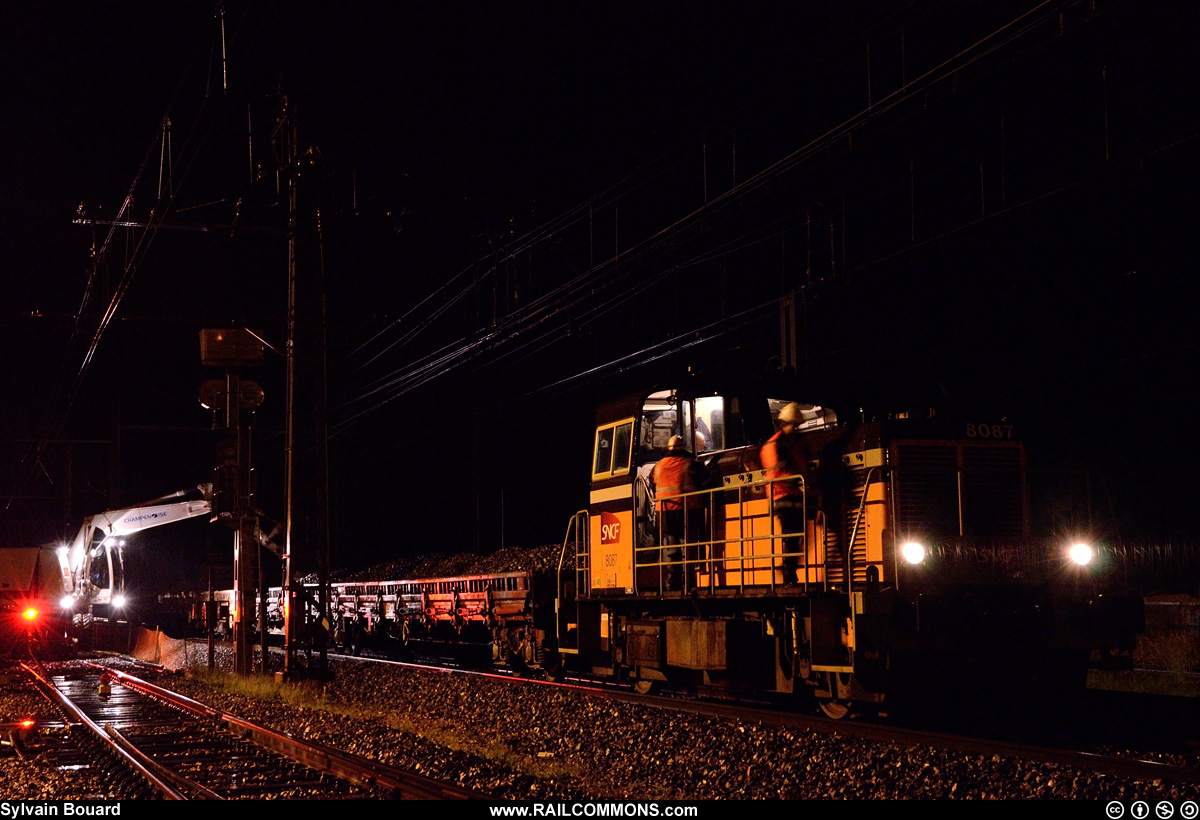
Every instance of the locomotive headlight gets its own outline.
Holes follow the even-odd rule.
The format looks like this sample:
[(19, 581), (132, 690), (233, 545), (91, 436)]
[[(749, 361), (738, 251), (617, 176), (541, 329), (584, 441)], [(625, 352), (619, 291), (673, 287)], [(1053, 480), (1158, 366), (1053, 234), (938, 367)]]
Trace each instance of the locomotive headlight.
[(905, 561), (912, 565), (917, 565), (923, 562), (926, 556), (926, 550), (920, 543), (913, 541), (909, 541), (902, 545), (901, 550), (901, 554)]
[(124, 595), (117, 594), (112, 597), (111, 602), (112, 606), (119, 609), (124, 607), (126, 603), (126, 599)]
[(1095, 556), (1095, 552), (1090, 545), (1080, 542), (1071, 546), (1068, 551), (1068, 556), (1073, 563), (1079, 566), (1085, 566), (1091, 563)]
[(59, 602), (60, 608), (64, 610), (72, 610), (74, 606), (74, 600), (72, 596), (68, 595), (62, 597)]

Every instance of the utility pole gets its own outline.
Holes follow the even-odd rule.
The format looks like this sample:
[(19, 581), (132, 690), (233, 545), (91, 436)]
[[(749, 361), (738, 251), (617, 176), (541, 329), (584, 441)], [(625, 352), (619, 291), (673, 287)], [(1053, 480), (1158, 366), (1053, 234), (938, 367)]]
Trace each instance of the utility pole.
[[(257, 519), (251, 507), (251, 438), (249, 425), (243, 422), (243, 411), (252, 411), (262, 403), (263, 391), (259, 385), (241, 376), (239, 368), (263, 363), (263, 345), (256, 336), (243, 329), (203, 329), (200, 334), (201, 359), (204, 366), (225, 367), (224, 379), (212, 379), (201, 385), (200, 402), (206, 408), (224, 414), (224, 427), (219, 428), (211, 505), (214, 520), (225, 524), (234, 530), (234, 672), (242, 676), (253, 673), (253, 628), (260, 610), (265, 625), (265, 607), (256, 603), (256, 594), (260, 587), (261, 547), (256, 539)], [(264, 665), (268, 651), (264, 627), (261, 640)]]
[(295, 412), (297, 242), (299, 168), (297, 164), (297, 126), (294, 114), (284, 96), (277, 132), (280, 136), (279, 145), (282, 149), (282, 163), (287, 172), (288, 195), (287, 234), (288, 238), (286, 372), (285, 469), (284, 563), (283, 584), (284, 645), (284, 677), (294, 674), (294, 653), (297, 629), (297, 602), (293, 554), (295, 487)]
[[(283, 569), (284, 666), (280, 677), (291, 678), (301, 675), (299, 649), (320, 651), (319, 666), (325, 667), (330, 600), (328, 586), (328, 444), (325, 375), (325, 337), (320, 212), (315, 208), (303, 208), (301, 196), (305, 181), (316, 173), (317, 151), (300, 148), (296, 112), (284, 96), (272, 138), (278, 169), (287, 185), (287, 300), (285, 460), (285, 495)], [(300, 579), (316, 566), (318, 581), (316, 601)]]

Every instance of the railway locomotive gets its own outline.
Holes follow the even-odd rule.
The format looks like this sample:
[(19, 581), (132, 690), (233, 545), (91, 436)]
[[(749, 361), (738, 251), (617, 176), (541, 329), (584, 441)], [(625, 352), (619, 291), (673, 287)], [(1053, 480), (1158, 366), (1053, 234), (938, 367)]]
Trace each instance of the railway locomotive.
[[(902, 686), (918, 681), (944, 693), (982, 681), (1083, 688), (1088, 665), (1128, 666), (1136, 634), (1144, 627), (1141, 598), (1115, 586), (1111, 570), (1088, 544), (1035, 539), (1032, 535), (1025, 451), (1013, 425), (997, 420), (948, 418), (928, 411), (846, 419), (823, 405), (799, 403), (762, 387), (716, 390), (689, 385), (635, 393), (599, 407), (591, 447), (590, 504), (570, 517), (556, 563), (548, 569), (469, 573), (418, 580), (376, 580), (333, 584), (335, 642), (354, 649), (371, 642), (446, 641), (489, 645), (496, 660), (558, 677), (572, 670), (627, 681), (643, 693), (663, 684), (695, 690), (813, 700), (832, 717), (884, 708)], [(772, 485), (783, 479), (763, 470), (760, 447), (779, 429), (779, 412), (790, 404), (811, 459), (803, 495), (803, 523), (786, 532)], [(680, 543), (669, 543), (651, 475), (674, 436), (693, 444), (704, 477), (680, 497), (693, 510)], [(797, 566), (793, 579), (784, 577), (785, 558)]]
[[(948, 419), (929, 411), (845, 420), (828, 408), (753, 389), (736, 393), (690, 388), (637, 393), (599, 408), (593, 446), (590, 505), (571, 520), (567, 541), (575, 556), (575, 571), (562, 583), (553, 649), (583, 668), (629, 678), (643, 692), (664, 681), (692, 687), (813, 697), (826, 713), (837, 718), (855, 710), (885, 708), (890, 691), (918, 680), (946, 689), (960, 684), (972, 669), (980, 679), (1083, 685), (1089, 664), (1128, 665), (1136, 635), (1144, 626), (1141, 598), (1116, 588), (1090, 544), (1038, 542), (1031, 534), (1025, 453), (1013, 425), (1001, 421)], [(692, 443), (709, 479), (690, 492), (703, 516), (692, 516), (680, 547), (663, 550), (665, 532), (649, 475), (674, 435)], [(789, 405), (812, 459), (803, 496), (804, 514), (788, 533), (772, 485), (786, 479), (763, 469), (761, 445), (779, 429), (779, 412)], [(799, 545), (795, 578), (784, 577), (787, 541)], [(677, 575), (684, 582), (676, 591), (668, 581)]]

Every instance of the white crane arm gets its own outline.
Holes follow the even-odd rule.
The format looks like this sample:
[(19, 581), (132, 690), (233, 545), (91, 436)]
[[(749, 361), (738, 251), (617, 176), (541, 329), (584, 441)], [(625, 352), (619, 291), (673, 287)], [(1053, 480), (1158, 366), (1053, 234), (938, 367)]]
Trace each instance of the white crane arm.
[[(184, 501), (165, 501), (196, 492), (192, 490), (181, 491), (154, 501), (134, 507), (106, 511), (86, 518), (68, 549), (67, 561), (75, 593), (100, 602), (107, 602), (111, 596), (113, 586), (121, 586), (124, 582), (118, 579), (119, 567), (114, 566), (105, 544), (108, 538), (128, 535), (159, 526), (211, 513), (209, 485), (201, 485), (197, 488), (203, 493), (204, 499)], [(88, 583), (93, 561), (104, 561), (109, 567), (103, 588), (97, 590)]]

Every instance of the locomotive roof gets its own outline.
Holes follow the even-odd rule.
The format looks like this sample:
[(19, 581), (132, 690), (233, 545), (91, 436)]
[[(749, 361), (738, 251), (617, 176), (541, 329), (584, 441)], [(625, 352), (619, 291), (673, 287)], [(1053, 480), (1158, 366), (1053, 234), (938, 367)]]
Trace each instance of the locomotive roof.
[(934, 383), (909, 385), (890, 396), (882, 397), (869, 390), (854, 390), (818, 384), (789, 372), (729, 376), (688, 372), (673, 382), (661, 382), (610, 398), (597, 407), (596, 420), (598, 424), (606, 424), (636, 415), (645, 399), (653, 393), (670, 390), (692, 396), (719, 395), (739, 397), (742, 402), (761, 402), (765, 410), (767, 398), (813, 404), (833, 409), (842, 424), (882, 421), (890, 436), (909, 434), (931, 438), (940, 432), (957, 436), (965, 423), (1009, 424), (1010, 420), (1002, 413), (985, 409), (967, 409), (958, 406), (941, 385)]

